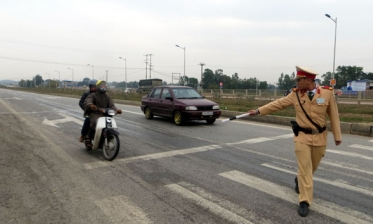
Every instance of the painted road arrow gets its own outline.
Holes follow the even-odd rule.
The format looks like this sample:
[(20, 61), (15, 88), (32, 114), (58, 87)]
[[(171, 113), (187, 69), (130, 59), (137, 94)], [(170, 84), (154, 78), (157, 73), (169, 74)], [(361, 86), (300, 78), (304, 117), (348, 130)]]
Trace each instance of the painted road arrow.
[(70, 122), (74, 122), (80, 125), (82, 125), (83, 121), (70, 116), (68, 116), (64, 114), (59, 113), (57, 113), (61, 116), (65, 118), (52, 120), (44, 119), (45, 120), (41, 123), (43, 124), (52, 126), (60, 128), (55, 124)]

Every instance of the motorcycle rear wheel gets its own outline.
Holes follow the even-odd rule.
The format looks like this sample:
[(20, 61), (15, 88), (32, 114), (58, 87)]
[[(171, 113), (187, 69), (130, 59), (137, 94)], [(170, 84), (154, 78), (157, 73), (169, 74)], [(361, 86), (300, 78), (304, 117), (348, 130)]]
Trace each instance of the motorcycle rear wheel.
[(119, 138), (117, 135), (113, 134), (109, 134), (107, 137), (107, 144), (104, 143), (102, 147), (103, 153), (105, 160), (111, 161), (114, 159), (115, 159), (119, 152), (120, 147), (120, 143)]

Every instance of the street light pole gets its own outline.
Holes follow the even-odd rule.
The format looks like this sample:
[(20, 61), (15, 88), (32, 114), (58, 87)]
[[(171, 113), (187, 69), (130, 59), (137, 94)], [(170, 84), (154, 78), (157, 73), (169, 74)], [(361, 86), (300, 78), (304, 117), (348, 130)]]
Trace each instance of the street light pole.
[(185, 48), (178, 46), (180, 45), (175, 45), (175, 46), (184, 50), (184, 78), (183, 83), (185, 87), (185, 81), (186, 83), (185, 76), (186, 78), (185, 69), (186, 55), (186, 47), (183, 47)]
[[(325, 14), (325, 16), (331, 19), (335, 24), (335, 33), (334, 48), (333, 66), (333, 71), (332, 78), (334, 81), (335, 77), (335, 64), (336, 48), (336, 44), (337, 28), (337, 18), (336, 16), (335, 20), (331, 18), (332, 17), (328, 14)], [(334, 88), (334, 83), (332, 85)]]
[(49, 74), (49, 81), (48, 79), (49, 88), (50, 90), (50, 73), (46, 73), (48, 76)]
[[(59, 73), (59, 79), (58, 86), (60, 86), (60, 71), (54, 71)], [(57, 87), (57, 86), (56, 85), (56, 87)]]
[(86, 65), (91, 66), (92, 66), (92, 79), (94, 79), (94, 65), (88, 64)]
[(125, 61), (125, 91), (127, 91), (127, 74), (126, 59), (125, 58), (119, 57), (121, 59)]
[(70, 68), (68, 68), (68, 69), (72, 70), (72, 81), (74, 87), (74, 69)]
[(201, 66), (201, 73), (200, 88), (202, 94), (203, 92), (203, 81), (202, 83), (203, 77), (203, 66), (206, 64), (203, 63), (198, 64)]

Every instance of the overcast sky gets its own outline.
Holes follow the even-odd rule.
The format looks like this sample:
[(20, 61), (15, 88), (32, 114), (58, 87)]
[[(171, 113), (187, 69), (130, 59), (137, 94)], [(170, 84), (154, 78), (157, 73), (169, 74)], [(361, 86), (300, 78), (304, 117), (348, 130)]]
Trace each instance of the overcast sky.
[[(30, 79), (39, 73), (45, 79), (71, 79), (74, 72), (74, 81), (80, 81), (85, 77), (98, 79), (105, 77), (108, 71), (109, 81), (125, 81), (125, 63), (127, 67), (127, 82), (146, 78), (145, 59), (147, 54), (152, 54), (151, 59), (152, 68), (151, 78), (160, 78), (171, 84), (173, 72), (184, 75), (184, 52), (186, 76), (201, 79), (201, 62), (205, 64), (204, 68), (213, 70), (222, 69), (227, 76), (237, 73), (240, 78), (255, 78), (273, 84), (277, 82), (281, 73), (290, 74), (295, 71), (295, 65), (308, 67), (322, 74), (333, 70), (335, 23), (324, 15), (329, 14), (337, 23), (337, 37), (335, 65), (356, 66), (363, 67), (365, 72), (373, 72), (373, 1), (369, 0), (255, 0), (95, 0), (44, 0), (0, 0), (0, 80), (7, 79), (15, 80)], [(151, 73), (147, 70), (147, 79)], [(150, 63), (148, 56), (148, 68)]]

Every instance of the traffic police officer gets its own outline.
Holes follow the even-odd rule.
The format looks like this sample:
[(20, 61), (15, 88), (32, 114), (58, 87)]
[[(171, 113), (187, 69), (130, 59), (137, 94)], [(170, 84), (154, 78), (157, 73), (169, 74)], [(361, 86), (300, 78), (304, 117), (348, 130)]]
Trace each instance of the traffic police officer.
[[(295, 152), (298, 164), (298, 171), (295, 179), (296, 185), (295, 189), (299, 195), (299, 202), (298, 212), (300, 216), (305, 217), (308, 213), (308, 208), (311, 204), (313, 200), (313, 175), (326, 151), (327, 140), (326, 121), (326, 114), (328, 115), (336, 146), (342, 144), (341, 136), (340, 123), (337, 105), (335, 100), (333, 88), (326, 86), (316, 86), (315, 81), (317, 73), (310, 69), (302, 67), (296, 66), (297, 74), (296, 76), (297, 88), (294, 88), (292, 92), (285, 97), (278, 99), (255, 110), (247, 111), (251, 117), (259, 114), (263, 116), (290, 106), (294, 106), (296, 114), (297, 130), (299, 131), (293, 139), (295, 143)], [(306, 113), (308, 114), (308, 119)]]

